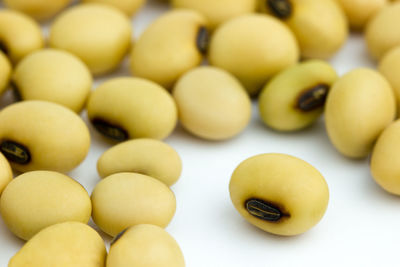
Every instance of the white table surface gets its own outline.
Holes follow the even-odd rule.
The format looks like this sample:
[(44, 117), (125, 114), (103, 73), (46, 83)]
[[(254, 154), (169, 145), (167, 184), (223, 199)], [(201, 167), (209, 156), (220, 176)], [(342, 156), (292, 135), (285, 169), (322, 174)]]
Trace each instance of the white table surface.
[[(210, 142), (198, 139), (188, 134), (179, 126), (166, 142), (174, 147), (183, 159), (183, 173), (177, 184), (172, 187), (177, 199), (177, 211), (167, 230), (180, 244), (188, 267), (307, 266), (395, 266), (398, 262), (400, 231), (400, 198), (387, 194), (374, 183), (370, 174), (367, 160), (350, 160), (339, 155), (329, 142), (322, 119), (311, 128), (297, 133), (279, 133), (266, 128), (259, 119), (255, 102), (252, 121), (246, 130), (236, 138), (223, 142)], [(307, 233), (294, 237), (278, 237), (259, 230), (245, 221), (234, 208), (230, 201), (228, 187), (231, 174), (240, 162), (251, 156), (269, 152), (285, 153), (296, 156), (312, 164), (325, 176), (330, 188), (330, 200), (328, 209), (321, 222)], [(368, 57), (363, 39), (360, 34), (353, 34), (348, 42), (343, 48), (331, 61), (341, 75), (354, 68), (361, 66), (373, 67), (374, 63)], [(100, 180), (96, 171), (96, 163), (99, 156), (109, 147), (90, 126), (92, 137), (92, 145), (88, 157), (80, 166), (68, 174), (85, 186), (89, 194)], [(10, 257), (20, 249), (24, 242), (13, 236), (0, 219), (0, 267), (6, 266)], [(167, 9), (166, 5), (154, 1), (148, 4), (133, 20), (134, 34), (136, 38), (152, 20)], [(96, 80), (96, 85), (111, 77), (130, 74), (125, 63), (116, 73)], [(0, 101), (0, 109), (12, 102), (12, 95), (8, 91)], [(102, 234), (108, 245), (111, 238)], [(86, 114), (81, 114), (86, 121)]]

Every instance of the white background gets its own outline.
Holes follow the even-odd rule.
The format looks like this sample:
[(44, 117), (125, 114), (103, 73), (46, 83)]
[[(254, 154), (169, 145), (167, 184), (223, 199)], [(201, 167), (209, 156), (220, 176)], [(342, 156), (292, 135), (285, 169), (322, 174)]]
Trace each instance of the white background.
[[(400, 199), (386, 193), (375, 184), (369, 172), (367, 160), (350, 160), (339, 155), (332, 146), (327, 137), (322, 119), (314, 126), (304, 131), (293, 133), (277, 133), (263, 126), (258, 116), (256, 103), (254, 103), (253, 118), (249, 126), (240, 136), (226, 142), (209, 142), (190, 136), (179, 125), (173, 134), (165, 140), (176, 149), (183, 159), (183, 174), (177, 184), (172, 187), (177, 199), (177, 212), (166, 230), (175, 237), (182, 249), (188, 267), (295, 266), (395, 266), (398, 262), (400, 235)], [(270, 152), (279, 152), (296, 156), (311, 163), (325, 176), (330, 188), (330, 201), (328, 209), (322, 221), (307, 233), (296, 237), (282, 237), (274, 236), (257, 229), (245, 221), (236, 211), (230, 201), (228, 187), (231, 174), (240, 162), (253, 155)], [(354, 68), (361, 66), (375, 67), (368, 57), (363, 39), (360, 34), (353, 34), (348, 42), (343, 48), (331, 61), (340, 75)], [(97, 158), (109, 147), (91, 127), (92, 145), (89, 155), (82, 165), (68, 174), (85, 186), (89, 193), (100, 180), (96, 171)], [(0, 266), (7, 266), (9, 258), (17, 252), (24, 243), (10, 232), (0, 219)], [(167, 9), (164, 4), (150, 2), (133, 21), (136, 39), (149, 23)], [(130, 75), (125, 63), (117, 73), (96, 80), (96, 84), (111, 77), (121, 75)], [(0, 102), (0, 108), (12, 102), (11, 94), (7, 93)], [(102, 234), (108, 244), (111, 239)], [(84, 113), (83, 118), (87, 121)]]

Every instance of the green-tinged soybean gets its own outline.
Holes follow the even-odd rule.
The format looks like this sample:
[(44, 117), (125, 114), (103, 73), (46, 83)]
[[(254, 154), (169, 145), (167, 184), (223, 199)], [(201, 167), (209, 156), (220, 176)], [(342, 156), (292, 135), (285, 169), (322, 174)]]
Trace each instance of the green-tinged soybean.
[(327, 208), (329, 199), (329, 192), (327, 184), (324, 178), (313, 166), (302, 160), (288, 155), (280, 154), (262, 154), (248, 159), (241, 163), (235, 170), (232, 176), (229, 187), (231, 199), (235, 207), (242, 216), (250, 223), (263, 230), (273, 234), (287, 236), (297, 235), (306, 232), (318, 223), (322, 218)]
[(153, 82), (138, 78), (115, 78), (104, 83), (97, 88), (91, 95), (88, 101), (87, 108), (89, 118), (97, 130), (110, 139), (118, 141), (124, 141), (128, 139), (143, 138), (164, 139), (172, 132), (176, 125), (177, 121), (177, 111), (175, 103), (172, 97), (165, 89)]
[(215, 66), (226, 70), (236, 76), (242, 83), (250, 94), (254, 95), (264, 86), (268, 79), (280, 71), (296, 63), (299, 58), (299, 50), (296, 39), (288, 27), (278, 20), (270, 16), (253, 14), (255, 15), (244, 15), (230, 20), (219, 27), (212, 36), (210, 47), (209, 59), (211, 64)]
[(3, 93), (8, 87), (11, 75), (12, 69), (11, 63), (4, 53), (0, 51), (0, 98)]
[(371, 19), (367, 25), (365, 33), (366, 42), (370, 53), (373, 58), (378, 60), (384, 56), (386, 52), (395, 47), (400, 45), (400, 27), (397, 26), (400, 25), (400, 2), (389, 4), (383, 8)]
[(92, 86), (92, 77), (90, 71), (82, 61), (77, 57), (65, 51), (53, 49), (43, 49), (35, 52), (27, 56), (16, 66), (12, 79), (15, 90), (18, 90), (18, 94), (22, 100), (44, 100), (57, 103), (67, 107), (76, 112), (80, 112), (83, 108)]
[(382, 75), (388, 80), (394, 91), (397, 101), (399, 109), (400, 111), (400, 46), (399, 46), (392, 49), (385, 54), (382, 58), (379, 63), (379, 70)]
[(69, 4), (72, 0), (50, 0), (52, 1), (44, 0), (4, 0), (4, 4), (8, 7), (22, 12), (36, 19), (41, 20), (45, 20), (51, 18), (59, 12)]
[(163, 229), (155, 225), (143, 224), (129, 228), (114, 240), (110, 248), (109, 254), (107, 258), (107, 267), (123, 267), (127, 266), (144, 267), (162, 267), (166, 266), (171, 267), (185, 267), (185, 261), (181, 250), (175, 239)]
[(0, 48), (10, 59), (14, 63), (16, 63), (25, 56), (36, 50), (40, 49), (44, 47), (44, 39), (39, 24), (26, 15), (17, 11), (2, 9), (0, 12)]
[(175, 213), (176, 205), (176, 200), (174, 194), (165, 184), (158, 180), (149, 176), (135, 173), (118, 173), (107, 177), (97, 184), (91, 196), (93, 209), (92, 216), (94, 221), (103, 231), (111, 236), (115, 236), (128, 227), (140, 224), (151, 224), (163, 227), (168, 225)]
[(343, 9), (346, 15), (350, 25), (350, 27), (356, 30), (362, 30), (370, 19), (382, 8), (390, 2), (387, 0), (367, 0), (369, 1), (361, 0), (337, 0)]
[(9, 261), (8, 267), (31, 267), (35, 266), (46, 267), (51, 267), (55, 266), (60, 267), (104, 267), (107, 254), (104, 242), (98, 233), (88, 225), (77, 222), (66, 222), (47, 227), (38, 233), (23, 246)]
[(200, 1), (196, 0), (172, 0), (171, 3), (173, 7), (178, 8), (184, 8), (193, 9), (203, 14), (210, 22), (210, 27), (215, 28), (219, 25), (228, 20), (241, 15), (255, 12), (257, 8), (257, 0), (221, 0), (217, 1), (213, 0), (204, 0)]
[(67, 172), (78, 166), (84, 159), (89, 151), (90, 139), (88, 128), (80, 117), (70, 110), (60, 105), (49, 102), (34, 100), (36, 101), (25, 101), (10, 105), (3, 109), (0, 114), (0, 150), (9, 161), (12, 167), (16, 170), (23, 172), (37, 170), (49, 170), (63, 172)]
[(366, 157), (370, 152), (374, 143), (383, 130), (392, 122), (395, 117), (396, 111), (396, 103), (393, 91), (386, 79), (376, 71), (364, 68), (360, 68), (351, 71), (342, 77), (333, 85), (327, 99), (325, 114), (325, 119), (327, 132), (332, 143), (336, 148), (340, 152), (347, 157), (358, 158)]
[(154, 139), (136, 139), (121, 143), (107, 150), (99, 159), (97, 163), (97, 169), (100, 176), (105, 177), (115, 173), (124, 172), (132, 172), (147, 175), (157, 179), (169, 186), (173, 185), (180, 177), (182, 169), (182, 162), (177, 152), (172, 147), (165, 143)]
[(346, 17), (343, 11), (339, 5), (335, 0), (270, 0), (266, 1), (262, 0), (262, 9), (272, 15), (280, 19), (288, 25), (295, 35), (299, 43), (302, 57), (307, 58), (327, 59), (334, 55), (340, 49), (347, 39), (348, 35), (348, 25)]
[(0, 196), (5, 188), (8, 184), (8, 183), (12, 181), (13, 177), (13, 175), (11, 167), (7, 160), (3, 155), (4, 154), (0, 153)]
[(327, 95), (331, 86), (337, 79), (337, 75), (335, 70), (330, 64), (323, 61), (315, 60), (311, 60), (293, 66), (281, 72), (277, 75), (265, 86), (260, 95), (259, 100), (259, 111), (262, 119), (266, 125), (276, 130), (283, 131), (293, 131), (302, 129), (312, 124), (319, 118), (323, 111)]
[(126, 15), (131, 16), (137, 13), (140, 9), (146, 2), (146, 0), (83, 0), (83, 2), (94, 3), (101, 3), (111, 5), (117, 8), (126, 14)]
[(238, 80), (229, 73), (221, 69), (213, 67), (199, 67), (188, 72), (180, 78), (173, 91), (173, 96), (177, 104), (179, 112), (179, 118), (184, 128), (193, 134), (204, 139), (217, 140), (222, 140), (227, 139), (239, 134), (248, 125), (251, 114), (251, 104), (250, 99), (245, 90)]
[(191, 10), (174, 10), (166, 13), (152, 23), (145, 31), (134, 46), (131, 54), (130, 63), (131, 70), (134, 75), (151, 80), (163, 86), (169, 90), (178, 78), (184, 73), (200, 64), (207, 49), (208, 43), (207, 20), (200, 14)]
[(94, 75), (99, 75), (107, 73), (115, 69), (120, 63), (130, 48), (132, 29), (131, 23), (127, 16), (118, 9), (108, 5), (102, 4), (88, 3), (75, 6), (65, 11), (59, 16), (55, 20), (51, 27), (49, 41), (51, 47), (66, 50), (82, 59), (86, 64)]
[(88, 223), (91, 215), (91, 201), (89, 196), (85, 189), (77, 182), (71, 178), (63, 174), (49, 171), (34, 171), (22, 174), (11, 181), (3, 192), (0, 201), (0, 209), (3, 220), (9, 229), (17, 236), (24, 240), (28, 240), (41, 230), (49, 226), (59, 223), (73, 221)]

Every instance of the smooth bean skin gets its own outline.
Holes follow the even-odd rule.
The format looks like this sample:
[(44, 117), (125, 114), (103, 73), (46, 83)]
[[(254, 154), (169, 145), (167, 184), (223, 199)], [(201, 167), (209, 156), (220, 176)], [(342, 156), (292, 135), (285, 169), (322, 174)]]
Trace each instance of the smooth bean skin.
[(363, 29), (370, 19), (382, 8), (390, 2), (387, 0), (371, 0), (367, 1), (363, 0), (337, 0), (343, 9), (347, 17), (349, 24), (351, 28), (359, 31)]
[(378, 68), (380, 73), (387, 79), (391, 86), (395, 94), (397, 102), (398, 111), (400, 111), (400, 46), (397, 46), (386, 53), (382, 58), (379, 63), (379, 67)]
[(149, 176), (135, 173), (130, 173), (124, 172), (111, 175), (100, 181), (96, 186), (91, 197), (93, 210), (92, 217), (97, 226), (110, 236), (115, 236), (128, 227), (140, 224), (152, 224), (164, 228), (168, 225), (175, 213), (176, 205), (176, 200), (174, 194), (165, 184), (158, 180)]
[[(336, 72), (331, 65), (323, 61), (317, 60), (309, 60), (295, 65), (281, 72), (272, 78), (263, 89), (260, 94), (258, 103), (260, 116), (265, 124), (275, 130), (282, 131), (295, 131), (303, 129), (313, 124), (321, 115), (324, 109), (326, 95), (332, 85), (338, 78)], [(320, 90), (314, 91), (312, 99), (314, 103), (319, 102), (315, 107), (306, 107), (311, 105), (310, 96), (307, 100), (302, 100), (305, 94), (320, 86)]]
[(187, 71), (199, 65), (203, 59), (203, 55), (198, 46), (199, 33), (201, 29), (206, 29), (208, 25), (206, 18), (196, 11), (188, 10), (174, 10), (167, 12), (150, 24), (150, 25), (139, 38), (135, 44), (131, 53), (130, 60), (130, 68), (133, 75), (151, 80), (170, 90), (178, 78)]
[(174, 8), (181, 8), (192, 9), (197, 11), (203, 14), (209, 20), (211, 28), (215, 28), (227, 21), (235, 17), (246, 14), (255, 12), (257, 8), (257, 0), (221, 0), (217, 1), (211, 0), (204, 0), (200, 1), (196, 0), (172, 0), (171, 3)]
[[(229, 186), (230, 195), (232, 202), (239, 213), (249, 222), (255, 226), (265, 231), (276, 235), (289, 236), (298, 235), (307, 231), (317, 224), (322, 218), (327, 208), (329, 199), (329, 191), (328, 186), (323, 176), (312, 166), (306, 162), (295, 157), (283, 154), (262, 154), (250, 158), (244, 161), (237, 167), (233, 173)], [(276, 221), (270, 221), (261, 219), (252, 215), (246, 207), (249, 200), (258, 199), (272, 204), (280, 210), (282, 217)]]
[(100, 75), (108, 73), (116, 69), (130, 48), (131, 42), (132, 27), (130, 21), (126, 15), (116, 8), (105, 4), (85, 3), (68, 9), (59, 15), (53, 23), (50, 30), (49, 44), (52, 48), (63, 49), (79, 57), (89, 68), (93, 75)]
[(93, 79), (89, 70), (83, 62), (77, 57), (65, 51), (54, 49), (39, 50), (27, 56), (16, 66), (12, 79), (14, 86), (22, 100), (43, 100), (60, 104), (78, 113), (83, 109), (92, 86)]
[(3, 47), (2, 49), (12, 63), (16, 63), (24, 57), (34, 51), (44, 47), (44, 39), (39, 24), (27, 15), (17, 11), (6, 9), (2, 9), (0, 12), (0, 42)]
[[(262, 7), (264, 11), (281, 19), (291, 30), (295, 35), (299, 44), (302, 58), (311, 59), (327, 59), (333, 56), (343, 45), (347, 39), (348, 35), (348, 23), (345, 15), (338, 3), (334, 0), (290, 0), (291, 10), (289, 17), (280, 18), (266, 3)], [(268, 1), (262, 1), (264, 3)]]
[(101, 3), (111, 5), (117, 8), (123, 12), (128, 16), (131, 16), (135, 15), (146, 2), (146, 0), (83, 0), (83, 2), (94, 3)]
[(325, 122), (328, 135), (332, 143), (339, 152), (348, 157), (355, 158), (362, 158), (367, 156), (370, 152), (374, 143), (384, 129), (394, 120), (396, 113), (396, 105), (395, 96), (387, 80), (380, 74), (376, 71), (364, 68), (359, 68), (349, 72), (340, 78), (333, 86), (328, 96), (325, 108)]
[(184, 128), (193, 134), (199, 137), (210, 140), (223, 140), (231, 138), (242, 132), (249, 122), (251, 115), (251, 104), (250, 99), (245, 90), (238, 80), (229, 73), (221, 69), (213, 67), (199, 67), (184, 74), (173, 89), (173, 96), (177, 104), (179, 112), (179, 119)]
[(170, 135), (177, 123), (177, 111), (175, 103), (172, 97), (165, 89), (153, 82), (144, 79), (136, 78), (114, 78), (100, 85), (91, 95), (88, 101), (87, 108), (89, 118), (92, 123), (100, 120), (116, 127), (124, 132), (123, 136), (117, 135), (109, 131), (102, 132), (107, 134), (117, 141), (124, 141), (128, 139), (141, 138), (163, 139)]
[(11, 167), (9, 163), (2, 153), (0, 153), (0, 196), (7, 185), (12, 181), (13, 177), (13, 175)]
[(59, 223), (70, 221), (76, 221), (84, 223), (88, 223), (91, 215), (91, 203), (89, 195), (83, 187), (77, 182), (71, 178), (63, 174), (49, 171), (34, 171), (25, 173), (17, 177), (9, 183), (1, 196), (0, 203), (0, 209), (2, 217), (6, 225), (15, 235), (24, 240), (28, 240), (44, 228)]
[(7, 90), (11, 76), (12, 71), (12, 67), (10, 62), (6, 55), (2, 52), (0, 50), (0, 96)]
[(165, 143), (157, 140), (142, 138), (124, 142), (112, 147), (102, 154), (97, 163), (97, 168), (99, 175), (103, 178), (119, 172), (132, 172), (147, 175), (157, 179), (169, 186), (173, 185), (180, 177), (182, 169), (182, 162), (177, 152), (172, 147)]
[(8, 267), (26, 267), (30, 266), (53, 267), (55, 266), (60, 267), (104, 267), (107, 254), (104, 242), (100, 235), (93, 229), (89, 226), (85, 224), (77, 222), (66, 222), (47, 227), (38, 233), (23, 246), (9, 261)]
[(46, 20), (54, 16), (68, 5), (72, 0), (54, 0), (50, 1), (46, 0), (4, 0), (4, 4), (9, 8), (17, 10), (26, 14), (36, 19), (41, 21)]
[(214, 33), (211, 39), (209, 58), (211, 65), (221, 68), (236, 76), (245, 87), (250, 95), (255, 95), (264, 86), (268, 79), (280, 71), (295, 64), (299, 58), (299, 50), (296, 39), (288, 27), (278, 20), (270, 16), (253, 14), (255, 15), (243, 15), (230, 20), (219, 27)]
[(400, 121), (397, 120), (385, 129), (379, 137), (374, 147), (371, 158), (370, 167), (371, 173), (376, 183), (389, 193), (396, 195), (400, 195), (400, 171), (399, 164), (400, 162), (398, 154), (400, 147), (399, 137), (400, 133)]
[(10, 161), (12, 168), (18, 171), (23, 172), (38, 170), (48, 170), (62, 172), (67, 172), (78, 166), (85, 158), (89, 150), (90, 144), (90, 137), (88, 128), (83, 121), (77, 114), (62, 106), (54, 103), (36, 100), (17, 102), (1, 110), (0, 117), (0, 150)]
[[(111, 246), (109, 254), (107, 258), (107, 267), (121, 267), (126, 266), (145, 267), (149, 266), (156, 267), (162, 267), (166, 266), (171, 267), (185, 267), (185, 261), (181, 250), (175, 239), (163, 229), (154, 225), (142, 224), (128, 228), (120, 237), (116, 238)], [(154, 255), (158, 255), (155, 258)]]
[(366, 27), (365, 32), (365, 37), (367, 45), (369, 52), (373, 59), (378, 60), (384, 56), (389, 50), (395, 47), (400, 45), (400, 28), (397, 26), (400, 25), (400, 3), (396, 2), (388, 5), (381, 9), (369, 22)]

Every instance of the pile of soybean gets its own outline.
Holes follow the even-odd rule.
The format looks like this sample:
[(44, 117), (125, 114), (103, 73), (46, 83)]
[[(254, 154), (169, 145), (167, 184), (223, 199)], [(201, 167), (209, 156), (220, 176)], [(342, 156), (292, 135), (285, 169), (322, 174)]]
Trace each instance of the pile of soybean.
[[(12, 89), (18, 101), (0, 110), (0, 210), (2, 218), (12, 233), (27, 242), (9, 262), (9, 267), (82, 266), (86, 267), (153, 266), (185, 267), (184, 258), (178, 244), (164, 229), (173, 218), (176, 207), (175, 195), (169, 187), (179, 180), (182, 168), (181, 158), (172, 147), (161, 141), (171, 134), (179, 121), (187, 132), (199, 138), (216, 141), (223, 141), (239, 135), (248, 124), (251, 117), (251, 98), (258, 99), (259, 116), (268, 128), (281, 132), (298, 131), (311, 126), (325, 112), (326, 131), (334, 147), (345, 156), (351, 158), (364, 158), (371, 155), (370, 169), (375, 181), (389, 193), (400, 195), (400, 121), (395, 121), (400, 97), (400, 1), (378, 0), (170, 0), (172, 9), (153, 21), (138, 39), (133, 42), (131, 17), (145, 4), (145, 0), (86, 0), (72, 5), (69, 0), (5, 0), (0, 13), (0, 94)], [(245, 160), (234, 170), (229, 187), (232, 202), (240, 214), (253, 225), (273, 234), (288, 236), (304, 233), (318, 223), (325, 213), (329, 199), (329, 189), (323, 176), (312, 166), (300, 159), (285, 154), (261, 154)], [(363, 68), (355, 69), (340, 77), (327, 61), (344, 45), (350, 30), (363, 32), (371, 57), (379, 63), (378, 70)], [(88, 127), (79, 115), (83, 110), (87, 111), (88, 119), (111, 147), (98, 159), (97, 169), (101, 179), (90, 196), (83, 186), (65, 174), (78, 166), (86, 158), (91, 141)], [(112, 78), (93, 89), (93, 78), (115, 71), (128, 55), (132, 77)], [(105, 233), (115, 238), (107, 255), (105, 244), (99, 234), (87, 224), (90, 219)], [(39, 22), (50, 22), (49, 37), (45, 40)]]

